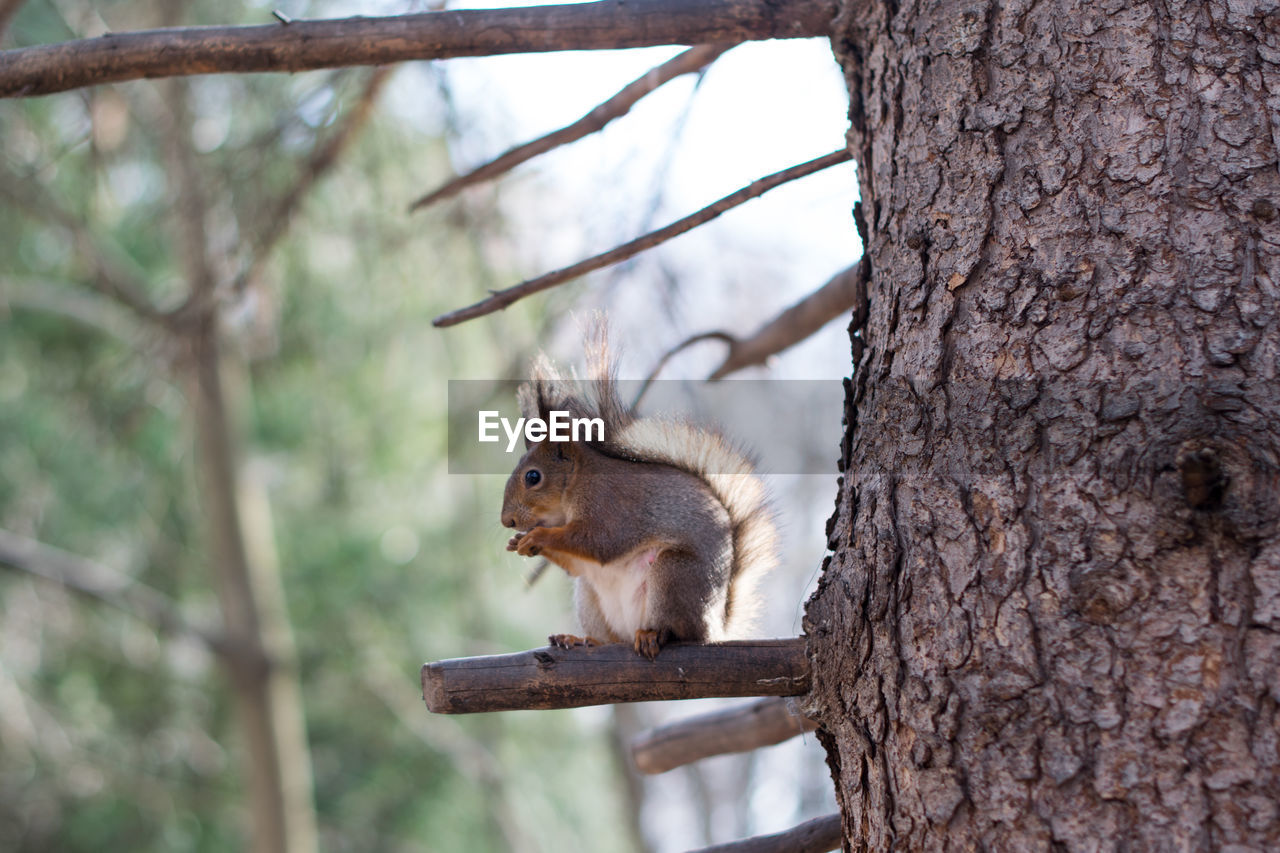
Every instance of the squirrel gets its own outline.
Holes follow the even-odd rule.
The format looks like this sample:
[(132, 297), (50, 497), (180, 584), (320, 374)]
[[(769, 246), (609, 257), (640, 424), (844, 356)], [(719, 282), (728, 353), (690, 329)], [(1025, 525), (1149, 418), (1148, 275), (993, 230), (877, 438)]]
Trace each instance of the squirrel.
[(567, 412), (571, 417), (599, 418), (604, 424), (603, 439), (595, 432), (591, 440), (526, 442), (527, 450), (506, 483), (501, 521), (515, 531), (506, 548), (526, 557), (542, 556), (574, 577), (576, 610), (583, 635), (554, 634), (548, 640), (556, 648), (631, 641), (636, 652), (652, 660), (670, 641), (707, 642), (744, 637), (756, 609), (756, 583), (776, 562), (776, 526), (765, 488), (751, 461), (716, 431), (681, 421), (639, 417), (620, 400), (605, 333), (601, 326), (587, 348), (590, 383), (560, 379), (545, 356), (536, 359), (531, 379), (517, 392), (523, 417), (550, 421), (552, 412)]

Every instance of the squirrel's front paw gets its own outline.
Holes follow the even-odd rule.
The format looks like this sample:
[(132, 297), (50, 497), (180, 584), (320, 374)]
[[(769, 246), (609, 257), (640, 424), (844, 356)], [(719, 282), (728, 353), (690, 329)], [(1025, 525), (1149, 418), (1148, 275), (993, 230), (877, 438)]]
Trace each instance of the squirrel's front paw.
[(510, 550), (514, 544), (514, 549), (519, 555), (529, 557), (537, 556), (545, 546), (545, 539), (544, 528), (535, 528), (520, 536), (514, 537), (508, 545)]
[(511, 551), (517, 551), (519, 543), (525, 535), (524, 533), (517, 533), (507, 542), (506, 550)]

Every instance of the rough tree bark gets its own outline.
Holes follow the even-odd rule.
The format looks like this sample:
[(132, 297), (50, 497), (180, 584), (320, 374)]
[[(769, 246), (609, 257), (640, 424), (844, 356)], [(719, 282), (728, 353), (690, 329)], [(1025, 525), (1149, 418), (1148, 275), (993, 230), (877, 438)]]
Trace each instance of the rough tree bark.
[(850, 147), (858, 159), (870, 258), (869, 319), (856, 341), (840, 492), (829, 532), (833, 554), (807, 611), (815, 705), (843, 813), (847, 849), (1280, 849), (1280, 381), (1280, 244), (1277, 142), (1280, 137), (1280, 31), (1275, 2), (1035, 2), (849, 0), (834, 37), (851, 95)]

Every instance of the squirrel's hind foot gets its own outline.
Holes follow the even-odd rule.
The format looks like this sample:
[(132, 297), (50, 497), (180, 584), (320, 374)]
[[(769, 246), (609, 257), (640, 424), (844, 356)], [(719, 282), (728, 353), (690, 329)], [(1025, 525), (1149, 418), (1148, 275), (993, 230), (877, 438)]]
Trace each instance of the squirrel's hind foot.
[(634, 651), (650, 660), (655, 660), (661, 648), (672, 640), (671, 631), (664, 629), (659, 630), (647, 629), (636, 630), (634, 642)]

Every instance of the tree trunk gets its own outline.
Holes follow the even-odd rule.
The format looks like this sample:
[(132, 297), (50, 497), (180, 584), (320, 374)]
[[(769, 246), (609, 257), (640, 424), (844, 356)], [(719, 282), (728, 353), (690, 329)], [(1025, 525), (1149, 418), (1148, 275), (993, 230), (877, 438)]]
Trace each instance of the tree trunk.
[(313, 802), (311, 769), (295, 652), (276, 561), (269, 509), (260, 483), (241, 474), (227, 398), (227, 375), (215, 320), (211, 314), (188, 338), (192, 351), (189, 386), (212, 561), (224, 626), (232, 651), (222, 659), (230, 676), (241, 737), (251, 823), (249, 850), (255, 853), (313, 853), (318, 843)]
[(841, 806), (847, 849), (1280, 849), (1280, 319), (1280, 171), (1280, 40), (1274, 3), (925, 2), (846, 1), (834, 40), (852, 96), (850, 146), (859, 163), (869, 265), (869, 318), (855, 341), (840, 492), (829, 532), (832, 555), (807, 612), (816, 710)]

